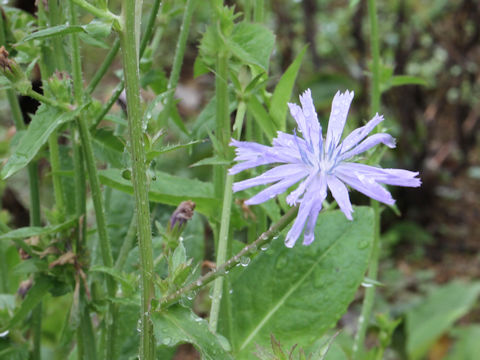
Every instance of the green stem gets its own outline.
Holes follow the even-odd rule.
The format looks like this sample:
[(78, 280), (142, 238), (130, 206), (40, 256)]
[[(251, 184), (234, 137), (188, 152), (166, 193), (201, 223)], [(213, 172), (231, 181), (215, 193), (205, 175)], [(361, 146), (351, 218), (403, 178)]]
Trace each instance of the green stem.
[(122, 271), (126, 261), (129, 253), (132, 248), (136, 238), (137, 228), (137, 217), (135, 213), (134, 213), (131, 220), (129, 227), (118, 256), (115, 265), (115, 270)]
[(50, 152), (50, 161), (52, 177), (54, 192), (54, 197), (57, 210), (61, 223), (63, 220), (65, 215), (65, 211), (64, 196), (62, 188), (62, 184), (60, 176), (61, 169), (60, 164), (60, 157), (58, 141), (58, 135), (57, 131), (53, 131), (48, 140), (48, 144)]
[[(37, 92), (32, 89), (28, 89), (26, 93), (22, 94), (33, 98), (37, 100), (42, 103), (58, 108), (64, 111), (69, 112), (73, 110), (71, 106), (68, 104), (59, 102), (54, 99), (45, 96)], [(43, 73), (42, 71), (42, 75), (43, 77)]]
[[(181, 67), (183, 62), (187, 40), (193, 13), (196, 4), (196, 0), (187, 0), (185, 7), (180, 34), (177, 41), (175, 54), (171, 71), (167, 87), (167, 90), (171, 90), (176, 88), (179, 80)], [(165, 100), (165, 108), (162, 113), (162, 117), (159, 123), (160, 126), (165, 126), (170, 112), (174, 96), (174, 92), (170, 91)]]
[[(230, 224), (230, 220), (232, 200), (232, 193), (233, 175), (227, 175), (225, 184), (222, 209), (222, 213), (218, 243), (216, 263), (218, 264), (222, 264), (226, 261), (227, 255), (228, 239), (228, 235)], [(215, 333), (217, 329), (218, 319), (222, 295), (223, 277), (220, 277), (215, 280), (210, 314), (209, 325), (210, 331)]]
[[(380, 57), (379, 44), (378, 23), (376, 9), (376, 0), (368, 0), (368, 10), (370, 25), (371, 49), (372, 54), (371, 109), (372, 114), (378, 113), (380, 106)], [(373, 286), (365, 289), (365, 296), (363, 301), (361, 314), (358, 321), (358, 329), (354, 340), (353, 351), (353, 359), (359, 359), (364, 350), (364, 345), (366, 334), (374, 304), (376, 287)], [(376, 280), (378, 275), (378, 268), (380, 252), (380, 207), (377, 201), (372, 200), (371, 205), (374, 211), (374, 237), (370, 257), (368, 275), (371, 280)]]
[(112, 47), (105, 58), (105, 59), (94, 75), (89, 84), (86, 90), (86, 94), (92, 94), (95, 89), (112, 64), (114, 59), (117, 54), (120, 47), (120, 40), (116, 39)]
[[(104, 210), (102, 194), (94, 157), (91, 137), (85, 117), (81, 114), (77, 120), (81, 140), (83, 147), (94, 207), (97, 225), (97, 231), (101, 249), (103, 264), (107, 267), (113, 267), (113, 260), (110, 243), (108, 236), (107, 227)], [(81, 103), (83, 95), (81, 68), (81, 61), (77, 35), (72, 33), (72, 55), (75, 96), (77, 101)], [(114, 358), (115, 342), (115, 304), (109, 303), (106, 322), (107, 332), (107, 339), (105, 356), (109, 359)], [(108, 293), (109, 297), (114, 298), (116, 291), (116, 286), (112, 277), (107, 276), (106, 280)], [(76, 23), (75, 11), (72, 5), (70, 13), (70, 22)], [(76, 0), (71, 1), (76, 4)]]
[(261, 248), (268, 244), (276, 236), (296, 217), (298, 210), (298, 206), (292, 208), (278, 220), (278, 222), (274, 224), (266, 231), (262, 234), (253, 242), (245, 247), (238, 253), (227, 261), (219, 265), (215, 269), (204, 275), (197, 280), (169, 295), (161, 299), (160, 304), (160, 309), (163, 309), (171, 305), (181, 298), (180, 297), (189, 293), (194, 292), (221, 276), (225, 275), (229, 270), (241, 263), (241, 262), (245, 257), (250, 258), (255, 254), (257, 254)]
[(264, 0), (257, 0), (255, 1), (254, 2), (254, 21), (258, 23), (262, 23), (264, 20), (264, 9), (265, 7)]
[(141, 265), (142, 287), (141, 326), (140, 360), (150, 360), (154, 358), (155, 342), (152, 324), (150, 320), (151, 301), (154, 296), (153, 269), (152, 246), (150, 216), (146, 170), (145, 150), (143, 144), (142, 115), (141, 111), (138, 57), (136, 46), (136, 33), (135, 0), (124, 0), (122, 11), (123, 15), (124, 27), (120, 33), (124, 72), (126, 84), (127, 106), (131, 156), (132, 156), (132, 181), (136, 206), (138, 235)]
[(84, 0), (72, 0), (72, 2), (94, 15), (100, 18), (101, 18), (113, 21), (118, 23), (119, 21), (119, 17), (106, 10), (99, 9), (91, 4)]
[(42, 301), (32, 310), (32, 318), (33, 340), (33, 347), (32, 360), (41, 360), (41, 345), (42, 323)]
[[(163, 2), (160, 0), (155, 0), (148, 20), (147, 25), (144, 36), (142, 38), (140, 46), (140, 59), (144, 53), (150, 39), (152, 35), (155, 21), (157, 15), (161, 6), (163, 6)], [(125, 82), (122, 79), (113, 92), (113, 94), (104, 106), (99, 114), (94, 120), (91, 129), (95, 129), (98, 125), (108, 113), (112, 107), (118, 99), (124, 89)], [(109, 60), (109, 56), (112, 54), (113, 48), (112, 49), (107, 56), (107, 58), (102, 66), (103, 67), (106, 63), (109, 66), (105, 66), (105, 72), (113, 61), (114, 55), (111, 56), (113, 57)], [(95, 88), (98, 83), (87, 88), (87, 93), (90, 94), (94, 91)], [(97, 76), (99, 77), (98, 81), (103, 77), (105, 73), (100, 74), (100, 70), (95, 74), (93, 81)], [(107, 60), (111, 62), (109, 64)]]

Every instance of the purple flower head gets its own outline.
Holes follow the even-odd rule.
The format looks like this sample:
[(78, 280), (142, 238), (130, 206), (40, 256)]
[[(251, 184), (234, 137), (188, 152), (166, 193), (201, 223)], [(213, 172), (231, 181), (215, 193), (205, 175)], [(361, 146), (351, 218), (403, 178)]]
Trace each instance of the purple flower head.
[(392, 206), (395, 202), (391, 195), (381, 184), (414, 187), (420, 186), (421, 182), (417, 177), (418, 173), (400, 169), (386, 169), (353, 162), (352, 158), (381, 143), (391, 148), (395, 148), (395, 139), (387, 133), (379, 133), (366, 137), (383, 120), (383, 116), (376, 114), (368, 123), (352, 132), (341, 141), (343, 131), (354, 94), (348, 91), (344, 93), (337, 92), (333, 100), (326, 138), (322, 137), (322, 129), (317, 117), (309, 88), (300, 98), (301, 106), (289, 103), (290, 112), (297, 124), (300, 137), (295, 130), (293, 136), (279, 131), (271, 147), (252, 142), (243, 142), (232, 139), (230, 145), (236, 147), (236, 155), (235, 159), (238, 163), (229, 170), (230, 174), (235, 174), (244, 170), (267, 164), (280, 163), (277, 166), (256, 177), (242, 181), (233, 184), (233, 191), (238, 192), (258, 185), (273, 184), (246, 201), (248, 205), (260, 204), (286, 191), (290, 187), (300, 181), (300, 185), (285, 198), (290, 206), (300, 203), (298, 215), (287, 235), (285, 242), (287, 247), (293, 247), (305, 227), (303, 244), (308, 245), (313, 242), (315, 224), (323, 202), (327, 195), (327, 187), (346, 217), (351, 221), (353, 209), (348, 194), (347, 185), (378, 201)]

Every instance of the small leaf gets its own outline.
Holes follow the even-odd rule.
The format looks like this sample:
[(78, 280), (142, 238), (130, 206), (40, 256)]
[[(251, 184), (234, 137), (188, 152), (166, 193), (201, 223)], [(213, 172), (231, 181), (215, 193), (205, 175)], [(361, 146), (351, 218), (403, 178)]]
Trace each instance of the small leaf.
[(22, 39), (20, 43), (26, 42), (32, 40), (39, 39), (43, 39), (55, 36), (65, 35), (68, 34), (81, 32), (85, 32), (85, 29), (80, 25), (59, 25), (40, 30), (28, 35)]
[(174, 346), (179, 343), (186, 342), (194, 344), (202, 354), (202, 359), (213, 360), (224, 360), (233, 359), (222, 346), (222, 341), (214, 334), (209, 331), (207, 322), (203, 319), (194, 314), (191, 310), (178, 306), (172, 306), (166, 310), (154, 313), (152, 319), (154, 326), (154, 331), (157, 342), (161, 345)]
[(15, 326), (28, 315), (28, 314), (42, 299), (48, 292), (53, 285), (49, 279), (44, 277), (38, 277), (34, 282), (33, 286), (29, 289), (25, 298), (18, 309), (5, 327), (1, 328), (0, 333)]
[(14, 150), (8, 161), (3, 168), (1, 172), (2, 179), (6, 179), (27, 165), (36, 155), (40, 149), (47, 141), (52, 132), (63, 124), (75, 119), (88, 104), (86, 104), (70, 112), (64, 112), (54, 107), (42, 104), (32, 118), (32, 120), (23, 136), (20, 140), (18, 145)]
[(212, 165), (231, 166), (232, 162), (220, 157), (216, 156), (212, 156), (212, 157), (205, 158), (194, 163), (195, 164), (190, 165), (190, 167), (195, 167), (199, 166)]
[(290, 99), (293, 88), (302, 60), (308, 46), (305, 46), (282, 76), (275, 89), (271, 98), (269, 112), (278, 129), (281, 131), (286, 131), (286, 118), (288, 107), (287, 103)]
[(129, 292), (133, 292), (134, 289), (132, 284), (130, 280), (126, 278), (126, 274), (124, 274), (116, 269), (104, 266), (94, 266), (88, 270), (91, 272), (99, 272), (110, 275), (120, 283), (121, 283), (123, 288)]
[(258, 66), (267, 73), (271, 54), (274, 45), (275, 37), (271, 31), (262, 25), (243, 22), (240, 23), (235, 25), (231, 37), (226, 39), (227, 45), (232, 53), (242, 62)]
[(171, 144), (159, 147), (149, 151), (146, 155), (147, 161), (150, 161), (162, 154), (180, 149), (185, 148), (189, 148), (194, 145), (204, 142), (204, 140), (196, 140), (185, 143)]
[(46, 234), (56, 233), (69, 228), (73, 227), (77, 220), (75, 217), (61, 224), (57, 225), (53, 225), (41, 227), (25, 227), (13, 230), (6, 233), (0, 235), (0, 240), (7, 240), (24, 239), (29, 238), (35, 236), (48, 235)]
[(256, 97), (253, 96), (248, 99), (248, 111), (252, 114), (254, 118), (268, 138), (270, 140), (276, 136), (276, 130), (275, 125), (273, 120), (267, 112), (264, 107)]

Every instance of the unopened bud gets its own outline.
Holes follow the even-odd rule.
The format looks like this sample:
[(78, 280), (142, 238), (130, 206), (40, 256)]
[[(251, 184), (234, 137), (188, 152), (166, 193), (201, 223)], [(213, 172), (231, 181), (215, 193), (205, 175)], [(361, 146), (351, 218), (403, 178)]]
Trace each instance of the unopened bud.
[(9, 54), (5, 47), (1, 45), (0, 50), (0, 73), (6, 77), (15, 87), (20, 93), (25, 94), (31, 88), (31, 84), (26, 77), (25, 74), (17, 63), (13, 60), (9, 58)]
[(185, 223), (193, 217), (194, 211), (196, 205), (192, 200), (188, 200), (179, 204), (179, 205), (172, 215), (170, 219), (169, 225), (169, 229), (173, 229), (176, 225), (181, 228)]

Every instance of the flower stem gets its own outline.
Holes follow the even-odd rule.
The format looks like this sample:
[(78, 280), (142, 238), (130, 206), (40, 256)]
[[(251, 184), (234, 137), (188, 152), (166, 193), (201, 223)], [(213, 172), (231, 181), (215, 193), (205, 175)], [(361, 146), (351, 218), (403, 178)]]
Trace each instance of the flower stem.
[(95, 89), (112, 64), (114, 59), (117, 54), (120, 47), (120, 40), (117, 38), (112, 46), (105, 59), (96, 72), (90, 82), (86, 90), (86, 94), (92, 94)]
[(126, 0), (123, 4), (124, 27), (119, 34), (120, 36), (123, 59), (123, 63), (126, 86), (128, 121), (131, 154), (132, 158), (132, 181), (136, 206), (138, 235), (141, 265), (142, 289), (141, 324), (140, 360), (150, 360), (154, 358), (154, 342), (153, 328), (149, 315), (151, 303), (154, 293), (152, 246), (150, 216), (146, 170), (145, 150), (143, 144), (142, 115), (141, 110), (138, 59), (139, 58), (136, 47), (136, 33), (135, 0)]
[[(368, 10), (370, 25), (370, 35), (372, 58), (371, 103), (371, 110), (372, 114), (378, 113), (380, 106), (380, 57), (379, 44), (378, 23), (376, 9), (376, 0), (368, 0)], [(353, 351), (353, 359), (358, 359), (363, 352), (365, 338), (374, 303), (376, 287), (372, 287), (366, 288), (362, 308), (361, 314), (358, 321), (358, 329), (354, 340)], [(371, 205), (374, 211), (374, 237), (370, 257), (368, 275), (369, 279), (377, 280), (380, 249), (380, 207), (378, 202), (372, 200)]]
[(218, 266), (213, 270), (199, 278), (198, 280), (193, 282), (169, 295), (161, 299), (160, 304), (160, 310), (166, 308), (174, 303), (184, 295), (195, 291), (221, 276), (225, 275), (227, 271), (228, 271), (240, 263), (244, 257), (252, 257), (258, 250), (258, 249), (267, 244), (287, 226), (296, 217), (298, 210), (298, 206), (292, 208), (278, 220), (278, 222), (274, 224), (266, 231), (262, 234), (253, 242), (245, 247), (238, 253), (227, 261)]
[[(219, 235), (218, 242), (216, 264), (222, 264), (226, 261), (228, 242), (228, 236), (230, 224), (230, 220), (232, 200), (232, 193), (233, 175), (227, 175), (225, 185), (223, 199), (222, 212)], [(210, 331), (215, 333), (217, 329), (223, 285), (223, 277), (220, 277), (215, 280), (210, 314), (209, 325)]]

